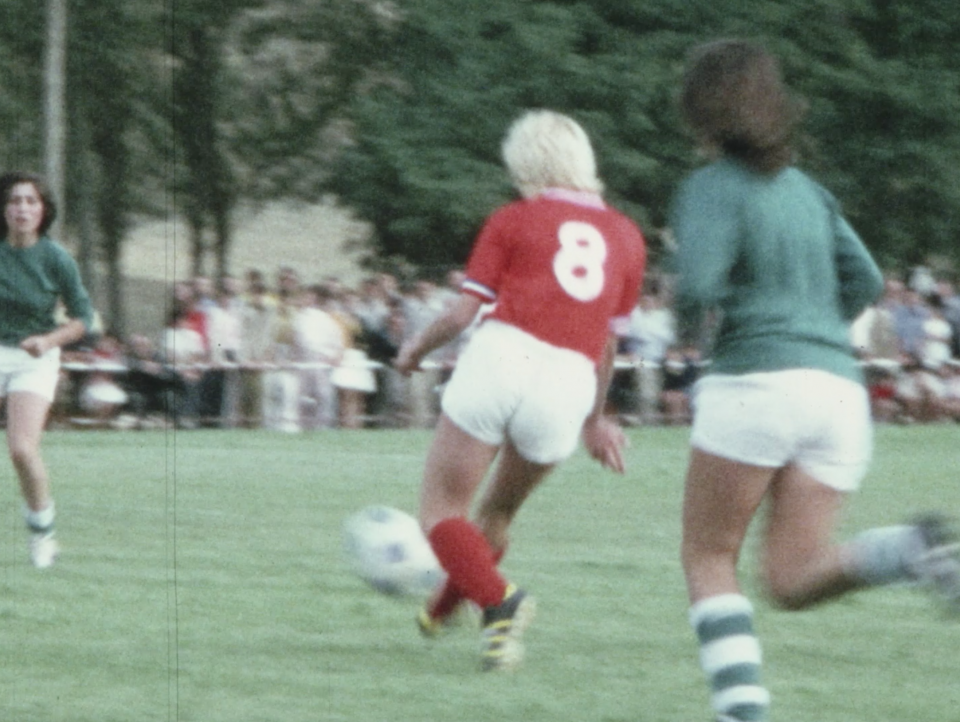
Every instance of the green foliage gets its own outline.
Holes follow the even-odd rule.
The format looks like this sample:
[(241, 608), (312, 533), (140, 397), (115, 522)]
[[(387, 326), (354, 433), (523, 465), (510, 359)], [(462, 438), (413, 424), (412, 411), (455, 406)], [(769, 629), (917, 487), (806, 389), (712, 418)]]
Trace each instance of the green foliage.
[[(107, 257), (116, 260), (125, 231), (137, 214), (192, 213), (200, 231), (213, 229), (227, 261), (231, 212), (238, 202), (293, 198), (315, 200), (332, 189), (377, 229), (369, 252), (376, 259), (436, 269), (463, 262), (482, 219), (513, 194), (499, 160), (499, 144), (509, 122), (524, 108), (555, 107), (579, 119), (594, 139), (609, 199), (643, 225), (658, 257), (657, 235), (678, 180), (699, 161), (677, 117), (674, 100), (685, 57), (694, 44), (732, 34), (763, 40), (782, 57), (788, 80), (810, 107), (800, 162), (836, 194), (875, 254), (891, 268), (936, 254), (957, 260), (960, 250), (953, 237), (960, 218), (960, 6), (938, 0), (602, 0), (509, 1), (371, 0), (251, 0), (124, 3), (119, 0), (70, 0), (68, 91), (69, 134), (67, 220), (70, 227), (95, 226)], [(0, 166), (42, 168), (44, 4), (0, 0)], [(84, 192), (98, 197), (83, 205)]]
[(4, 128), (0, 136), (0, 167), (36, 170), (42, 166), (39, 162), (43, 132), (42, 120), (43, 64), (43, 4), (23, 3), (0, 3), (0, 127)]
[(374, 255), (402, 257), (424, 266), (462, 263), (482, 219), (511, 193), (498, 159), (499, 142), (510, 120), (525, 108), (543, 106), (569, 113), (582, 122), (594, 139), (609, 198), (650, 231), (663, 225), (673, 188), (698, 160), (675, 113), (674, 99), (685, 56), (694, 45), (720, 36), (742, 36), (764, 41), (782, 57), (789, 82), (809, 102), (808, 137), (800, 161), (837, 194), (866, 241), (887, 266), (904, 265), (934, 253), (958, 258), (954, 237), (960, 203), (960, 90), (956, 82), (959, 12), (954, 6), (930, 0), (906, 4), (875, 0), (813, 0), (619, 1), (442, 3), (436, 0), (407, 0), (390, 44), (392, 74), (354, 103), (354, 144), (342, 157), (331, 186), (375, 225)]

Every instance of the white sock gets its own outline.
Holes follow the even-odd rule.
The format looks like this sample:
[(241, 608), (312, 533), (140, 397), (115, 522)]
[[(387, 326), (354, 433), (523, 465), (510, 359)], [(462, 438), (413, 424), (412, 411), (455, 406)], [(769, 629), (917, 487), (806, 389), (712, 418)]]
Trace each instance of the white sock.
[(37, 511), (32, 510), (25, 505), (23, 511), (25, 520), (28, 527), (35, 533), (41, 533), (51, 531), (53, 527), (55, 518), (55, 507), (53, 501), (44, 509)]
[(853, 567), (852, 572), (861, 580), (871, 586), (878, 586), (913, 580), (914, 576), (910, 571), (907, 560), (916, 554), (922, 546), (922, 542), (915, 527), (903, 525), (870, 529), (857, 535), (850, 543)]
[(753, 630), (753, 608), (748, 599), (740, 594), (724, 594), (701, 600), (690, 609), (689, 618), (700, 644), (700, 663), (711, 687), (711, 706), (720, 719), (736, 722), (761, 722), (767, 719), (770, 697), (769, 692), (759, 683), (762, 658), (761, 649)]

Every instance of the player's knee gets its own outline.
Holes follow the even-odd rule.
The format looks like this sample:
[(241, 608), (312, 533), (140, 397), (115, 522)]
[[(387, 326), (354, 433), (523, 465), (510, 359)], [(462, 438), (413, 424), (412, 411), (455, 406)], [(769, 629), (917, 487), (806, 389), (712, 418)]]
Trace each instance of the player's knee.
[(803, 589), (797, 582), (798, 576), (794, 570), (776, 566), (765, 565), (761, 575), (761, 581), (766, 596), (772, 605), (784, 611), (799, 611), (809, 606), (809, 600)]
[(39, 450), (34, 444), (15, 440), (11, 440), (8, 445), (10, 457), (14, 465), (18, 468), (29, 465), (35, 461), (39, 455)]

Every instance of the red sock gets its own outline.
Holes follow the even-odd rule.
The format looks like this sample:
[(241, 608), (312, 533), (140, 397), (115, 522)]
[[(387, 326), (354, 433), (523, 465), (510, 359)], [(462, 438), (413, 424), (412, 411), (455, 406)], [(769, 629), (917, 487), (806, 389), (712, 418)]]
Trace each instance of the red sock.
[[(440, 593), (430, 606), (428, 611), (431, 618), (436, 619), (442, 619), (450, 615), (465, 598), (465, 596), (448, 578), (445, 583)], [(498, 564), (504, 555), (506, 550), (494, 551), (494, 562)]]
[(428, 536), (431, 545), (438, 560), (448, 575), (448, 585), (459, 591), (463, 597), (472, 601), (482, 608), (499, 604), (504, 596), (507, 584), (497, 570), (494, 553), (481, 531), (464, 517), (453, 517), (443, 520), (433, 527)]

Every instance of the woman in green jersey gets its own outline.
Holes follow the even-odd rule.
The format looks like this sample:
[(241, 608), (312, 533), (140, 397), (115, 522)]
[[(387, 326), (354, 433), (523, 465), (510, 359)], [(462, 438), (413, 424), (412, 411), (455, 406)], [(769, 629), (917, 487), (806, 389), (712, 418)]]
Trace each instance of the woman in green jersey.
[(671, 223), (678, 244), (676, 306), (679, 330), (688, 340), (703, 335), (704, 319), (711, 319), (711, 346), (702, 353), (711, 363), (693, 391), (694, 415), (684, 501), (682, 559), (691, 607), (690, 620), (701, 646), (700, 660), (711, 687), (711, 703), (718, 720), (732, 722), (766, 720), (769, 696), (760, 679), (760, 646), (753, 632), (751, 604), (738, 585), (737, 563), (746, 531), (763, 500), (769, 512), (762, 538), (762, 578), (772, 602), (785, 609), (801, 609), (863, 587), (908, 580), (932, 581), (954, 606), (960, 605), (960, 571), (941, 518), (933, 516), (901, 526), (868, 530), (842, 546), (831, 542), (842, 502), (858, 486), (870, 460), (872, 439), (868, 397), (849, 339), (849, 325), (883, 290), (880, 271), (828, 192), (792, 164), (794, 134), (801, 108), (784, 87), (776, 59), (754, 44), (731, 39), (697, 48), (685, 73), (680, 110), (710, 160), (684, 180), (673, 205)]
[[(9, 453), (18, 477), (24, 501), (25, 520), (31, 532), (29, 548), (31, 561), (38, 569), (51, 566), (60, 550), (53, 533), (55, 511), (47, 471), (40, 453), (40, 441), (59, 375), (60, 347), (81, 339), (91, 329), (93, 312), (89, 297), (82, 284), (76, 264), (65, 249), (46, 235), (56, 217), (56, 204), (45, 184), (38, 176), (16, 171), (0, 177), (0, 198), (4, 204), (0, 224), (0, 387), (0, 397), (6, 401), (6, 428)], [(58, 303), (62, 303), (69, 320), (59, 325), (54, 316)]]

